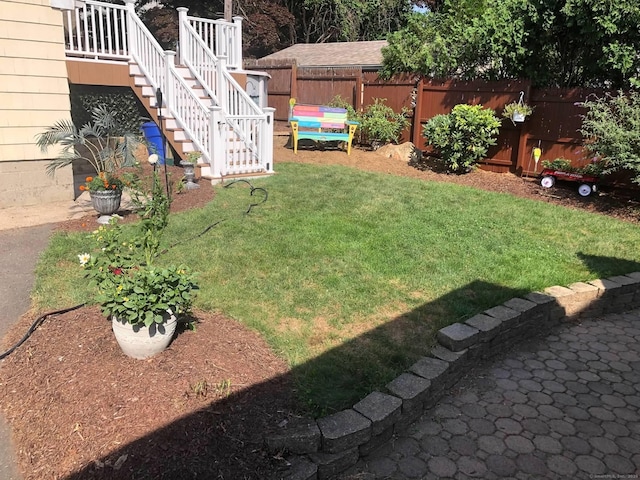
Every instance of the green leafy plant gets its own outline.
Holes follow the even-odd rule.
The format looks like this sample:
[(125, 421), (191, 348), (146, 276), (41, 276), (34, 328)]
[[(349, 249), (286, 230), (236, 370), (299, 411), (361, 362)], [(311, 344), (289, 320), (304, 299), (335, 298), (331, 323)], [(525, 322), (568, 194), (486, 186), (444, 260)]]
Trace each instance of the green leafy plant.
[[(126, 229), (119, 225), (117, 216), (110, 224), (101, 226), (90, 236), (96, 247), (93, 254), (85, 253), (78, 255), (80, 262), (97, 289), (96, 299), (105, 317), (114, 316), (133, 325), (143, 325), (148, 327), (155, 323), (163, 323), (167, 313), (179, 316), (189, 313), (193, 300), (193, 292), (198, 289), (193, 273), (185, 266), (155, 266), (155, 260), (161, 250), (161, 236), (168, 223), (170, 201), (164, 191), (156, 171), (154, 169), (151, 194), (138, 211), (141, 221), (131, 229)], [(140, 202), (144, 195), (134, 196)]]
[(127, 132), (120, 136), (118, 130), (118, 124), (113, 113), (102, 105), (94, 108), (91, 113), (92, 121), (79, 128), (70, 120), (64, 119), (57, 122), (36, 136), (36, 143), (43, 153), (55, 146), (60, 147), (58, 156), (49, 162), (46, 169), (48, 174), (54, 175), (56, 170), (72, 164), (76, 160), (82, 160), (88, 162), (98, 174), (105, 172), (113, 173), (122, 167), (134, 165), (136, 160), (134, 155), (137, 148), (143, 141), (139, 132), (135, 133)]
[(451, 113), (436, 115), (427, 122), (423, 129), (423, 135), (427, 138), (427, 143), (438, 150), (447, 169), (453, 172), (460, 173), (466, 172), (480, 160), (486, 157), (489, 146), (495, 145), (500, 123), (493, 110), (484, 108), (480, 105), (473, 105), (459, 104), (454, 107)]
[(188, 152), (184, 161), (185, 161), (192, 164), (197, 164), (197, 163), (200, 157), (201, 159), (202, 153), (199, 151), (191, 151), (193, 152)]
[(620, 92), (616, 95), (610, 94), (589, 99), (580, 104), (588, 110), (584, 116), (580, 131), (584, 138), (584, 147), (587, 152), (597, 158), (602, 165), (602, 172), (605, 174), (624, 169), (634, 172), (635, 176), (633, 181), (640, 184), (640, 93), (636, 90), (632, 90), (627, 93)]
[(576, 167), (571, 164), (571, 160), (563, 158), (557, 158), (553, 160), (543, 160), (542, 163), (543, 167), (555, 170), (572, 173), (579, 173), (598, 176), (603, 174), (605, 167), (604, 163), (596, 159), (589, 163), (581, 167)]
[(557, 158), (553, 160), (544, 160), (541, 162), (543, 167), (551, 169), (569, 172), (573, 171), (574, 167), (571, 165), (571, 161), (567, 159), (563, 158)]
[(403, 108), (401, 112), (397, 113), (390, 107), (385, 104), (386, 99), (375, 98), (373, 104), (368, 105), (360, 115), (358, 120), (361, 124), (361, 132), (366, 142), (372, 145), (374, 149), (378, 147), (382, 144), (395, 143), (399, 141), (402, 131), (409, 126), (409, 122), (406, 116), (408, 109)]
[(351, 103), (349, 102), (340, 95), (336, 95), (327, 105), (333, 107), (343, 108), (347, 110), (347, 116), (348, 120), (353, 121), (361, 121), (358, 114)]

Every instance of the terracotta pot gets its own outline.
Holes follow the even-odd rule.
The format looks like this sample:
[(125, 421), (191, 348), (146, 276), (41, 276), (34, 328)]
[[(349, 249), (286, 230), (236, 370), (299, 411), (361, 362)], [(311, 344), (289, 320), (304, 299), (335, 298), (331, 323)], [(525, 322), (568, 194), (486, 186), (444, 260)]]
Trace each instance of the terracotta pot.
[(117, 341), (124, 354), (130, 357), (138, 359), (144, 359), (155, 355), (165, 350), (170, 343), (176, 330), (177, 320), (175, 316), (167, 312), (165, 315), (165, 322), (160, 324), (155, 323), (148, 327), (143, 324), (139, 324), (133, 325), (128, 322), (120, 320), (116, 317), (112, 315), (112, 328)]

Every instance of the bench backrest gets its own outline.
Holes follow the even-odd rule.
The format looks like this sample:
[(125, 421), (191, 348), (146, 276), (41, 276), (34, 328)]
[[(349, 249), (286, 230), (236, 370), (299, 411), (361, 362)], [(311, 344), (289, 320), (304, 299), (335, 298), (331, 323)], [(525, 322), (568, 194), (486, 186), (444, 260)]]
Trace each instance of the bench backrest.
[(312, 105), (294, 105), (291, 114), (290, 120), (297, 120), (300, 127), (339, 129), (344, 128), (347, 120), (347, 110), (343, 108), (335, 107)]

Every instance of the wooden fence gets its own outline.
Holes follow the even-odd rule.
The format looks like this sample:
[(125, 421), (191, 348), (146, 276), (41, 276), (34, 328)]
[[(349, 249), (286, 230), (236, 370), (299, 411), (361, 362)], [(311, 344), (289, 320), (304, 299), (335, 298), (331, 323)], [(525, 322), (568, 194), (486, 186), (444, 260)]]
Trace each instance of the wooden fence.
[(268, 85), (269, 106), (276, 108), (275, 119), (280, 129), (286, 129), (289, 98), (296, 98), (298, 103), (326, 104), (339, 95), (359, 110), (373, 103), (375, 98), (386, 99), (385, 103), (398, 113), (404, 107), (411, 109), (411, 126), (403, 135), (402, 141), (411, 141), (424, 152), (427, 148), (422, 132), (424, 124), (435, 115), (449, 112), (459, 103), (478, 104), (494, 109), (499, 116), (505, 104), (519, 100), (520, 92), (524, 92), (524, 101), (534, 107), (534, 113), (522, 124), (515, 124), (504, 118), (496, 146), (491, 148), (482, 168), (497, 172), (510, 172), (522, 175), (535, 175), (541, 171), (542, 165), (533, 160), (533, 149), (539, 146), (542, 150), (541, 160), (563, 157), (571, 160), (576, 167), (592, 161), (583, 152), (579, 130), (584, 109), (577, 104), (596, 91), (585, 89), (539, 89), (531, 87), (530, 81), (475, 81), (437, 80), (401, 75), (385, 81), (375, 72), (365, 71), (357, 67), (344, 68), (336, 67), (298, 67), (293, 60), (268, 63), (256, 61), (247, 68), (265, 71), (271, 75)]

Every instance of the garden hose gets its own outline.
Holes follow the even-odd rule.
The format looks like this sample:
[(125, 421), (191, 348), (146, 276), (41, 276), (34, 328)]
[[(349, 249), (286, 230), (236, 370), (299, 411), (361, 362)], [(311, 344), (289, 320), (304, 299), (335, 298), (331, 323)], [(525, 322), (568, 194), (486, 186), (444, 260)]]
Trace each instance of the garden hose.
[[(22, 339), (8, 350), (0, 354), (0, 361), (12, 353), (25, 342), (38, 327), (48, 318), (52, 316), (59, 315), (78, 309), (86, 305), (86, 302), (75, 306), (60, 310), (58, 310), (44, 314), (36, 319)], [(257, 192), (263, 193), (264, 197), (259, 203), (251, 203), (245, 213), (246, 214), (250, 213), (252, 208), (266, 202), (268, 195), (266, 189), (259, 187), (254, 187), (251, 183), (246, 180), (240, 179), (225, 185), (225, 189), (239, 182), (247, 183), (251, 187), (250, 194), (252, 197), (256, 191)], [(202, 232), (192, 238), (191, 240), (202, 236), (210, 230), (224, 221), (225, 220), (220, 220), (205, 228)], [(168, 252), (168, 250), (179, 244), (185, 242), (183, 241), (170, 245), (168, 248), (159, 253), (159, 255)]]
[(4, 359), (25, 342), (30, 336), (47, 318), (51, 316), (63, 314), (83, 307), (86, 304), (84, 303), (68, 308), (47, 313), (37, 318), (33, 323), (27, 332), (22, 338), (21, 340), (8, 350), (0, 355), (0, 360)]

